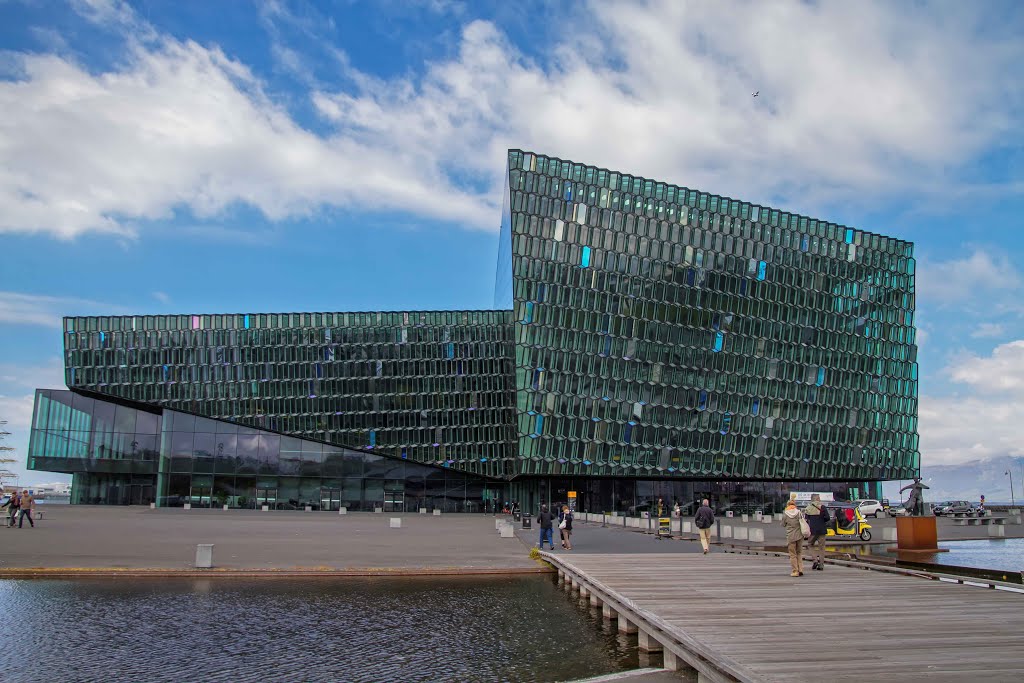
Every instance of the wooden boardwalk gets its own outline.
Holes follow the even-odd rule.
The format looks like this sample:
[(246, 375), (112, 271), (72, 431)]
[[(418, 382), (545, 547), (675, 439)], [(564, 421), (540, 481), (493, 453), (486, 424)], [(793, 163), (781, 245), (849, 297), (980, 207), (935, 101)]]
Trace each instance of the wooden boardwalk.
[(699, 671), (701, 681), (858, 681), (889, 680), (920, 681), (1024, 681), (1024, 594), (833, 565), (820, 572), (806, 571), (803, 577), (791, 578), (788, 558), (729, 554), (576, 555), (561, 553), (543, 553), (571, 586), (604, 610), (605, 618), (618, 619), (620, 632), (639, 632), (640, 649), (665, 650), (666, 667), (690, 665)]

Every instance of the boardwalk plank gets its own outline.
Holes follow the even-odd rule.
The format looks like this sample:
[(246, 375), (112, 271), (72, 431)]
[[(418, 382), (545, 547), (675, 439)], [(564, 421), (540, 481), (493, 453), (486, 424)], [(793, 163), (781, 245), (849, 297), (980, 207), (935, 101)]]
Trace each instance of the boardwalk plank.
[[(987, 683), (1024, 680), (1024, 595), (911, 577), (830, 565), (825, 572), (806, 572), (803, 577), (789, 577), (785, 558), (723, 554), (700, 555), (666, 554), (629, 556), (590, 555), (558, 556), (553, 560), (594, 583), (640, 615), (649, 615), (652, 619), (738, 667), (747, 680), (830, 681), (862, 681), (873, 675), (903, 674), (933, 681), (956, 681), (983, 676)], [(805, 633), (822, 630), (836, 643), (808, 656)]]

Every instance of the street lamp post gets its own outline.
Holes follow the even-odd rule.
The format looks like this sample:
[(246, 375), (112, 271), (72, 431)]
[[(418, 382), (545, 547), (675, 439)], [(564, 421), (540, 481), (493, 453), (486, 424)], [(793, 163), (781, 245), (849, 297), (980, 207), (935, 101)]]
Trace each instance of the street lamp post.
[(1011, 498), (1011, 505), (1015, 507), (1015, 502), (1013, 484), (1011, 471), (1007, 469), (1006, 474), (1010, 478)]

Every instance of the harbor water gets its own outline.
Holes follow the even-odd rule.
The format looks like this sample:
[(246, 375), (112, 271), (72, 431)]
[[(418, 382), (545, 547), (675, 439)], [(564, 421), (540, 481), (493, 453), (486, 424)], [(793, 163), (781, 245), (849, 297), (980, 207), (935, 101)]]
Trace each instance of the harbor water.
[(185, 681), (190, 680), (270, 683), (274, 681), (568, 681), (637, 667), (637, 645), (602, 627), (600, 614), (572, 601), (548, 576), (504, 577), (462, 578), (306, 579), (186, 579), (0, 580), (0, 612), (16, 616), (17, 625), (0, 654), (3, 681)]

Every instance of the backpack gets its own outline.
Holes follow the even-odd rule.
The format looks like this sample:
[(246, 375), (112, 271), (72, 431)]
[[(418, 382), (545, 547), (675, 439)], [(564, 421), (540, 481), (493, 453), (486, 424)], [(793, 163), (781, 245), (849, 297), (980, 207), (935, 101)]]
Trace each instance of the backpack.
[(808, 523), (806, 519), (805, 515), (801, 514), (799, 518), (800, 529), (804, 539), (808, 539), (811, 535), (811, 531)]

